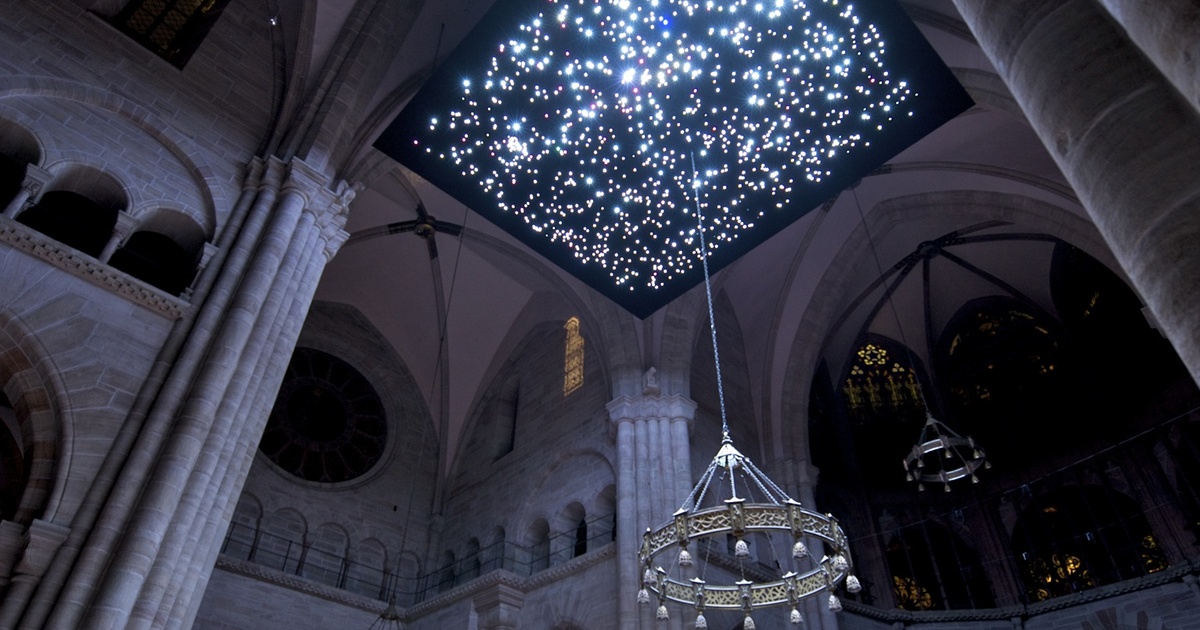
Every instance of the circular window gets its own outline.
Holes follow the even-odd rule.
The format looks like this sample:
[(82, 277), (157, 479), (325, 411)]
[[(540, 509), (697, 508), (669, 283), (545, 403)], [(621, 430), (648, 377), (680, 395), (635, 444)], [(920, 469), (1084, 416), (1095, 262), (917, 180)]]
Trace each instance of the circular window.
[(336, 483), (351, 480), (370, 470), (380, 459), (386, 442), (387, 426), (382, 404), (376, 392), (360, 373), (344, 361), (329, 354), (308, 348), (298, 348), (293, 355), (260, 444), (260, 450), (278, 466), (297, 477), (315, 482)]

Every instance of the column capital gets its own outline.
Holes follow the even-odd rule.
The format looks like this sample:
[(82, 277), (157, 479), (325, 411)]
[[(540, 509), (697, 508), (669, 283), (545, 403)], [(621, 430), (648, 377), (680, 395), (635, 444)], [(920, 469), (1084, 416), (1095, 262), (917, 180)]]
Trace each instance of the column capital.
[(479, 617), (479, 628), (487, 630), (499, 630), (518, 627), (520, 619), (520, 612), (524, 603), (524, 592), (514, 587), (503, 583), (499, 583), (479, 593), (473, 599), (473, 606)]
[(50, 182), (53, 177), (51, 173), (33, 164), (26, 165), (26, 171), (24, 179), (21, 185), (22, 189), (28, 193), (31, 199), (36, 197), (43, 186)]
[(18, 573), (40, 578), (44, 573), (60, 547), (67, 538), (71, 528), (38, 519), (35, 519), (28, 529), (26, 535), (28, 541), (21, 559), (14, 570)]
[(609, 402), (606, 406), (611, 421), (615, 424), (647, 419), (655, 419), (687, 422), (690, 425), (694, 419), (697, 404), (689, 398), (679, 395), (642, 394), (637, 396), (620, 396)]

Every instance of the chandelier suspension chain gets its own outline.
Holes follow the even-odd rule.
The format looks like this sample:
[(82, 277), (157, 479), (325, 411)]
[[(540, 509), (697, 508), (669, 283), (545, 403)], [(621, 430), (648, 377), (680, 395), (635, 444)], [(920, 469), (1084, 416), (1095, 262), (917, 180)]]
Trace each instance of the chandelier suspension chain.
[(699, 192), (700, 182), (696, 168), (694, 152), (690, 155), (693, 174), (693, 194), (699, 231), (700, 247), (700, 256), (703, 267), (704, 283), (713, 349), (720, 410), (722, 425), (722, 439), (727, 442), (730, 438), (727, 418), (719, 353), (712, 295), (703, 217), (699, 200)]

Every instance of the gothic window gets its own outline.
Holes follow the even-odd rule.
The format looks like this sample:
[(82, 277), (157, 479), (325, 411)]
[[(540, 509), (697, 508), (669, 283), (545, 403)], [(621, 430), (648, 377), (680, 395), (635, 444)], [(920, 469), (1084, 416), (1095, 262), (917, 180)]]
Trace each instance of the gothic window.
[(909, 610), (984, 608), (994, 606), (989, 585), (977, 554), (946, 528), (930, 521), (898, 530), (886, 547), (886, 557), (891, 573), (893, 595), (898, 608)]
[(106, 208), (86, 197), (77, 193), (62, 190), (44, 193), (39, 203), (18, 216), (18, 221), (62, 243), (97, 258), (102, 252), (117, 222), (118, 210), (114, 208)]
[(172, 295), (178, 295), (192, 283), (196, 267), (196, 254), (188, 252), (170, 237), (150, 231), (138, 231), (131, 235), (125, 245), (112, 254), (110, 261), (111, 266), (148, 283)]
[(118, 29), (145, 47), (179, 68), (183, 67), (198, 48), (230, 0), (131, 0), (113, 20)]
[[(944, 421), (956, 423), (955, 429), (983, 443), (996, 461), (1013, 461), (1054, 455), (1052, 448), (1063, 441), (1075, 442), (1080, 430), (1095, 431), (1093, 418), (1082, 412), (1078, 365), (1064, 344), (1060, 326), (1051, 318), (1009, 298), (991, 297), (969, 302), (952, 319), (939, 341), (937, 365), (948, 413)], [(1022, 439), (1027, 431), (1038, 431), (1043, 438), (1032, 442)]]
[(576, 317), (571, 317), (564, 326), (566, 331), (563, 396), (568, 395), (582, 386), (584, 381), (584, 351), (585, 341), (580, 332), (580, 320)]
[(924, 373), (904, 346), (882, 337), (870, 336), (857, 346), (840, 388), (853, 436), (858, 464), (855, 468), (867, 484), (888, 486), (903, 484), (903, 475), (897, 473), (899, 464), (923, 426), (926, 416), (922, 384)]
[(1168, 567), (1167, 559), (1140, 508), (1128, 497), (1099, 486), (1089, 485), (1064, 487), (1039, 497), (1021, 513), (1013, 532), (1013, 547), (1021, 572), (1028, 600), (1035, 602), (1157, 572)]
[(293, 354), (260, 444), (260, 450), (277, 465), (293, 475), (310, 481), (336, 483), (351, 480), (367, 472), (380, 460), (387, 438), (387, 422), (380, 397), (361, 373), (337, 357), (313, 349), (299, 348)]

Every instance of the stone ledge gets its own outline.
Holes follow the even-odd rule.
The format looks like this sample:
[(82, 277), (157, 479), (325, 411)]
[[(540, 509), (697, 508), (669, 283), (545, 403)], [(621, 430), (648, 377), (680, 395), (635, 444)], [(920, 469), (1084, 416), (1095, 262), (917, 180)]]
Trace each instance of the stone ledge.
[(842, 602), (846, 611), (868, 618), (886, 622), (927, 623), (1021, 619), (1030, 619), (1040, 615), (1179, 581), (1200, 569), (1200, 563), (1185, 562), (1177, 566), (1142, 577), (1090, 589), (1074, 594), (1057, 597), (1032, 604), (983, 609), (926, 611), (912, 611), (878, 608), (843, 598)]
[[(495, 570), (410, 607), (396, 607), (402, 621), (409, 622), (440, 610), (461, 600), (468, 600), (477, 594), (501, 584), (511, 587), (526, 593), (548, 585), (602, 563), (615, 557), (617, 544), (611, 544), (525, 578), (502, 568)], [(385, 602), (333, 587), (249, 561), (219, 555), (216, 568), (376, 614), (382, 614), (387, 606)]]
[(0, 217), (0, 242), (40, 259), (68, 273), (111, 291), (135, 303), (158, 313), (172, 320), (179, 319), (189, 305), (187, 301), (167, 294), (112, 267), (6, 217)]

